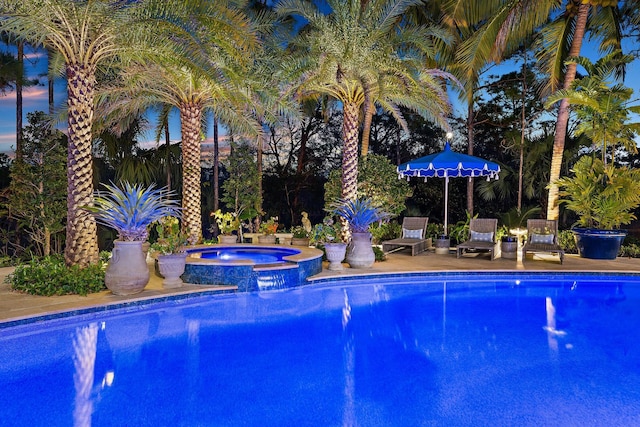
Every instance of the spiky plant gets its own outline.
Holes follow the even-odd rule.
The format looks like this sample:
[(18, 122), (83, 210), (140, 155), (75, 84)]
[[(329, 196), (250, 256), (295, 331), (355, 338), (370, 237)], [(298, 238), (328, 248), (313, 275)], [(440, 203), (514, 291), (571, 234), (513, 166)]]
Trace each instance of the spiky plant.
[(390, 214), (373, 205), (372, 199), (367, 198), (360, 198), (353, 200), (349, 200), (341, 199), (331, 205), (332, 212), (347, 222), (352, 233), (358, 233), (367, 232), (370, 225), (375, 222), (382, 221), (390, 218)]
[(144, 189), (141, 184), (132, 184), (123, 181), (121, 188), (112, 183), (104, 185), (107, 191), (96, 191), (94, 197), (94, 205), (84, 208), (93, 214), (98, 223), (115, 229), (118, 233), (120, 239), (126, 241), (145, 241), (148, 236), (148, 225), (166, 216), (173, 216), (177, 217), (181, 214), (178, 202), (172, 198), (176, 194), (166, 189), (157, 189), (153, 184)]

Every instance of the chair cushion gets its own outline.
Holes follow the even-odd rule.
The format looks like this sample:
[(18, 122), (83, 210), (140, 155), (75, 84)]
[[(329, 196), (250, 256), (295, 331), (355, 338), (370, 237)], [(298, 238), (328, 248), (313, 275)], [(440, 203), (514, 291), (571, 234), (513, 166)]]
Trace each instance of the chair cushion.
[(423, 234), (423, 230), (421, 229), (407, 229), (403, 228), (403, 238), (410, 238), (421, 239)]
[(470, 241), (488, 242), (492, 242), (493, 240), (493, 232), (482, 233), (471, 230), (470, 233)]
[(554, 240), (554, 235), (552, 234), (540, 234), (532, 233), (531, 238), (530, 237), (531, 243), (538, 244), (553, 244)]

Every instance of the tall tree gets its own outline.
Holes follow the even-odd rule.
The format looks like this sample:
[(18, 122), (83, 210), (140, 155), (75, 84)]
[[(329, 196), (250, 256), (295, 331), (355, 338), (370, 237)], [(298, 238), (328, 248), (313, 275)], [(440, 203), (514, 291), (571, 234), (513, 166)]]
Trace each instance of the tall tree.
[(174, 3), (157, 0), (149, 0), (143, 13), (144, 25), (155, 28), (156, 38), (140, 50), (139, 55), (122, 69), (115, 83), (106, 87), (100, 94), (100, 100), (107, 113), (121, 116), (133, 116), (158, 103), (176, 107), (180, 113), (183, 179), (182, 198), (183, 226), (189, 228), (191, 244), (202, 240), (201, 194), (201, 155), (202, 127), (205, 110), (211, 109), (220, 121), (239, 129), (257, 134), (261, 131), (252, 116), (254, 101), (250, 87), (252, 82), (249, 77), (252, 56), (260, 46), (255, 25), (232, 1), (218, 1), (192, 0)]
[(42, 111), (28, 114), (28, 123), (23, 132), (24, 137), (21, 157), (16, 158), (12, 168), (9, 201), (10, 215), (20, 220), (35, 245), (35, 253), (47, 256), (52, 252), (52, 237), (58, 233), (64, 232), (65, 200), (66, 196), (65, 191), (64, 179), (66, 172), (65, 156), (66, 148), (66, 137), (62, 132), (50, 129), (46, 116)]
[(68, 131), (69, 142), (67, 152), (67, 233), (65, 253), (65, 263), (83, 266), (98, 262), (97, 228), (93, 216), (81, 207), (93, 204), (92, 156), (91, 151), (95, 85), (99, 66), (117, 55), (127, 43), (126, 33), (133, 28), (123, 14), (125, 2), (51, 0), (44, 2), (37, 0), (0, 0), (0, 9), (4, 14), (0, 29), (13, 35), (18, 39), (56, 51), (64, 57), (67, 81)]
[[(579, 56), (582, 43), (590, 23), (591, 35), (600, 41), (600, 49), (607, 50), (619, 48), (621, 35), (620, 26), (620, 16), (617, 3), (609, 0), (591, 0), (587, 1), (571, 0), (560, 2), (553, 0), (525, 1), (516, 0), (484, 0), (469, 2), (452, 2), (453, 8), (468, 7), (473, 11), (473, 22), (482, 22), (481, 28), (465, 43), (458, 58), (461, 65), (471, 70), (488, 61), (498, 62), (505, 58), (536, 30), (540, 28), (540, 34), (534, 45), (540, 68), (549, 75), (548, 83), (542, 88), (542, 93), (547, 95), (561, 87), (566, 90), (575, 78), (576, 70), (575, 64), (565, 64), (566, 58)], [(547, 207), (547, 219), (558, 219), (558, 187), (554, 183), (560, 173), (569, 116), (569, 102), (565, 98), (559, 104), (550, 175), (550, 185)]]
[(276, 12), (283, 16), (301, 16), (307, 23), (288, 44), (289, 61), (285, 64), (285, 79), (289, 84), (289, 90), (301, 100), (328, 96), (342, 102), (343, 117), (342, 198), (354, 200), (357, 196), (358, 150), (358, 133), (360, 112), (368, 96), (384, 110), (391, 112), (396, 120), (406, 129), (406, 122), (399, 107), (406, 107), (446, 126), (445, 118), (450, 109), (443, 79), (451, 76), (439, 70), (425, 70), (425, 55), (418, 49), (401, 49), (406, 46), (413, 46), (417, 43), (429, 43), (431, 32), (419, 27), (395, 27), (409, 6), (419, 4), (420, 0), (372, 0), (365, 2), (358, 0), (327, 0), (328, 12), (321, 10), (314, 4), (300, 0), (283, 0), (276, 7)]
[[(561, 90), (548, 97), (547, 106), (566, 98), (572, 105), (579, 122), (574, 132), (576, 136), (585, 135), (591, 139), (594, 151), (601, 150), (602, 162), (606, 166), (609, 158), (614, 162), (616, 147), (622, 146), (629, 152), (633, 154), (638, 153), (635, 138), (640, 132), (640, 122), (629, 123), (630, 113), (640, 114), (640, 106), (634, 106), (630, 105), (633, 90), (620, 84), (611, 85), (607, 80), (621, 63), (630, 63), (633, 57), (627, 55), (623, 55), (617, 50), (593, 63), (588, 58), (582, 57), (569, 60), (580, 65), (587, 71), (588, 75), (574, 80), (569, 90)], [(609, 156), (607, 149), (612, 149)]]

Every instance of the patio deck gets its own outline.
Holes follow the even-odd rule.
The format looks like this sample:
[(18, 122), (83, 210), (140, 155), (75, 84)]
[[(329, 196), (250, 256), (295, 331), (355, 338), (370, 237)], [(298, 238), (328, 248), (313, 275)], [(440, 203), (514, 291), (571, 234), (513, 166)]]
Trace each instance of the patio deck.
[[(453, 252), (449, 255), (438, 255), (428, 251), (414, 257), (404, 252), (389, 254), (386, 262), (378, 262), (370, 269), (356, 269), (346, 268), (342, 271), (328, 271), (325, 264), (322, 272), (310, 279), (338, 276), (342, 277), (376, 275), (387, 273), (434, 272), (457, 271), (492, 271), (501, 272), (534, 271), (591, 272), (612, 272), (640, 273), (640, 259), (620, 258), (613, 260), (592, 260), (580, 258), (576, 255), (566, 255), (563, 266), (559, 262), (557, 256), (542, 254), (529, 255), (525, 262), (499, 258), (490, 261), (488, 254), (466, 254), (458, 260)], [(12, 268), (0, 268), (0, 323), (85, 308), (97, 307), (169, 296), (197, 293), (212, 293), (235, 289), (227, 286), (207, 287), (186, 284), (178, 289), (162, 289), (161, 278), (155, 275), (153, 266), (150, 262), (151, 277), (150, 282), (142, 293), (132, 296), (117, 296), (108, 291), (92, 294), (86, 297), (73, 295), (46, 297), (29, 295), (12, 292), (4, 281), (5, 276), (11, 273)]]

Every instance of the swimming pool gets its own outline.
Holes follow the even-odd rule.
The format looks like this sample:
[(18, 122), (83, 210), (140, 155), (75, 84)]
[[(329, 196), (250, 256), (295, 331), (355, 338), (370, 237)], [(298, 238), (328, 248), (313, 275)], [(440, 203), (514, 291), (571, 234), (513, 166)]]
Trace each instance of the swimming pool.
[(640, 425), (640, 278), (627, 276), (551, 275), (456, 275), (442, 277), (413, 275), (324, 282), (296, 289), (190, 298), (93, 313), (0, 329), (0, 422), (14, 426), (87, 425), (343, 426), (488, 425)]

